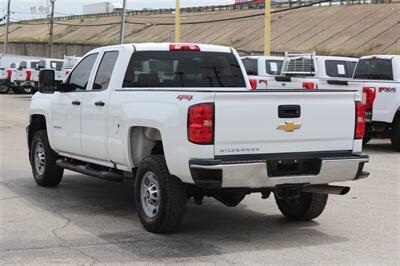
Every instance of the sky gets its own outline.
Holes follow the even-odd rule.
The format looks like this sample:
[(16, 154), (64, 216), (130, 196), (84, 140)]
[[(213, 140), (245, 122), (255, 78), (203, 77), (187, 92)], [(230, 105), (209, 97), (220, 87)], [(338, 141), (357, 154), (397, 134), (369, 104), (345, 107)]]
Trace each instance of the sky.
[[(48, 0), (11, 0), (11, 9), (14, 13), (11, 14), (10, 18), (12, 21), (26, 19), (39, 18), (40, 16), (31, 14), (31, 7), (36, 7), (36, 11), (41, 6), (45, 7)], [(61, 15), (76, 14), (82, 14), (82, 5), (103, 2), (113, 2), (122, 4), (122, 0), (56, 0), (55, 5), (55, 14), (59, 16)], [(173, 8), (175, 5), (175, 0), (127, 0), (127, 9), (132, 9), (155, 8)], [(217, 5), (229, 4), (233, 4), (235, 0), (181, 0), (181, 7), (192, 6)], [(7, 2), (9, 0), (0, 0), (0, 17), (2, 17), (6, 14)]]

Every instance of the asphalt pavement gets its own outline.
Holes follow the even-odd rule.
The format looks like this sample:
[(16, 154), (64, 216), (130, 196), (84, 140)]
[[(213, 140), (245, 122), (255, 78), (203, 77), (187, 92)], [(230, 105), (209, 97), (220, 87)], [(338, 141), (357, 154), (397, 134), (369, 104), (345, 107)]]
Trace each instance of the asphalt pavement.
[(0, 265), (11, 264), (28, 264), (33, 265), (56, 264), (90, 265), (97, 264), (157, 264), (161, 263), (224, 264), (290, 264), (294, 265), (325, 264), (400, 265), (400, 153), (394, 151), (388, 140), (373, 140), (364, 150), (370, 154), (371, 161), (364, 169), (372, 173), (369, 178), (355, 182), (344, 183), (352, 187), (350, 193), (344, 196), (330, 196), (326, 211), (313, 222), (290, 222), (282, 217), (272, 198), (263, 201), (258, 193), (248, 196), (238, 207), (229, 208), (212, 199), (206, 199), (201, 207), (189, 202), (185, 218), (178, 232), (166, 235), (155, 235), (144, 231), (136, 214), (133, 192), (133, 182), (113, 183), (66, 171), (62, 183), (56, 188), (45, 188), (37, 186), (32, 176), (28, 160), (25, 129), (28, 119), (30, 96), (14, 95), (0, 95)]

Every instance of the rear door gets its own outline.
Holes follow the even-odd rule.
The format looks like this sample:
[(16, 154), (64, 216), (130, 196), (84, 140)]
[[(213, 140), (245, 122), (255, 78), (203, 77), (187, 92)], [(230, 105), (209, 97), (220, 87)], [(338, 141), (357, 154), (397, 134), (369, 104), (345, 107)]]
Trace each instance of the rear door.
[(96, 73), (95, 76), (92, 88), (86, 92), (82, 107), (81, 124), (81, 134), (82, 154), (86, 157), (104, 161), (107, 161), (108, 156), (106, 139), (107, 137), (107, 128), (106, 119), (108, 112), (111, 93), (111, 88), (109, 88), (111, 78), (119, 52), (117, 51), (106, 51), (103, 55)]
[(295, 92), (277, 92), (251, 91), (240, 93), (216, 93), (215, 113), (215, 155), (255, 154), (308, 152), (317, 151), (337, 151), (352, 150), (353, 146), (355, 119), (355, 92), (313, 92), (300, 90)]

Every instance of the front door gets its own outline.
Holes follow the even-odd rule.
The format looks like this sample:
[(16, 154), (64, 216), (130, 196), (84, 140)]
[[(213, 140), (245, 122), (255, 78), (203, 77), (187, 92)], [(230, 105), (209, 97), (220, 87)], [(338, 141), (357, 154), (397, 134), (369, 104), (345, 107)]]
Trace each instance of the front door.
[(73, 71), (63, 87), (63, 91), (55, 92), (51, 108), (51, 130), (52, 132), (51, 137), (52, 145), (56, 151), (71, 154), (82, 155), (81, 140), (81, 117), (82, 107), (85, 97), (85, 92), (88, 88), (88, 86), (93, 67), (96, 61), (98, 53), (89, 55), (80, 61), (80, 62)]

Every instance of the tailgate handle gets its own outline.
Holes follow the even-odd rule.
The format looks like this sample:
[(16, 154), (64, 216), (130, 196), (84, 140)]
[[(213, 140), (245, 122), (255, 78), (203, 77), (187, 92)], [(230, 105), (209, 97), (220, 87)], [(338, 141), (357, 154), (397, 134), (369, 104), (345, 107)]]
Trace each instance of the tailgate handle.
[(280, 105), (278, 108), (278, 114), (279, 118), (299, 118), (301, 114), (301, 110), (300, 105)]

